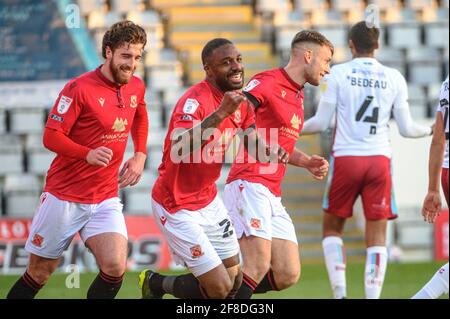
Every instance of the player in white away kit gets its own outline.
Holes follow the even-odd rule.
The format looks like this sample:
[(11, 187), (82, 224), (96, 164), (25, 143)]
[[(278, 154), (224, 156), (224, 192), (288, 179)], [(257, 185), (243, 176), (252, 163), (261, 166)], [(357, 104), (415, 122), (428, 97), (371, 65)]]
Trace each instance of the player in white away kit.
[(335, 299), (346, 298), (346, 280), (345, 276), (346, 262), (345, 253), (342, 237), (345, 221), (352, 216), (352, 210), (357, 197), (361, 194), (366, 220), (366, 235), (367, 255), (365, 273), (365, 294), (367, 299), (375, 299), (380, 297), (387, 265), (386, 232), (387, 220), (396, 218), (396, 208), (392, 197), (391, 154), (388, 122), (392, 112), (399, 128), (400, 134), (405, 137), (422, 137), (432, 134), (432, 128), (419, 125), (413, 122), (409, 113), (407, 86), (404, 77), (396, 70), (382, 65), (374, 57), (374, 52), (378, 47), (379, 29), (366, 27), (366, 23), (362, 21), (353, 26), (349, 35), (349, 46), (352, 52), (353, 60), (333, 67), (330, 74), (326, 79), (327, 88), (322, 97), (315, 116), (304, 123), (303, 133), (314, 133), (326, 130), (335, 111), (337, 121), (330, 163), (329, 177), (323, 203), (324, 214), (323, 225), (323, 247), (326, 264)]
[[(434, 223), (441, 211), (442, 205), (439, 186), (439, 180), (440, 178), (447, 203), (449, 207), (449, 181), (448, 177), (449, 165), (449, 80), (448, 75), (441, 88), (440, 99), (436, 114), (436, 125), (430, 150), (429, 163), (429, 182), (428, 191), (423, 204), (422, 213), (424, 220), (430, 223)], [(432, 278), (417, 294), (413, 296), (413, 299), (435, 299), (449, 292), (449, 263), (440, 268)]]

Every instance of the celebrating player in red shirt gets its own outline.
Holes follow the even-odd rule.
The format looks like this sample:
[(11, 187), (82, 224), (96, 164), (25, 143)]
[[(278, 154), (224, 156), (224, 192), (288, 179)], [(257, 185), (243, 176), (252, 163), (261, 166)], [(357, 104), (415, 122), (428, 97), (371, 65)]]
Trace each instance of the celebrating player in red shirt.
[[(100, 272), (89, 288), (87, 298), (113, 299), (121, 287), (127, 256), (127, 232), (117, 188), (135, 184), (139, 181), (145, 163), (148, 126), (146, 106), (144, 100), (145, 84), (133, 74), (141, 57), (146, 41), (146, 31), (128, 20), (114, 24), (104, 35), (102, 51), (105, 63), (95, 70), (84, 74), (72, 80), (63, 88), (49, 116), (45, 129), (43, 141), (46, 147), (57, 154), (48, 171), (45, 188), (33, 220), (28, 240), (25, 247), (30, 254), (27, 270), (11, 289), (7, 298), (33, 298), (58, 266), (62, 254), (77, 233), (96, 258)], [(135, 155), (125, 163), (119, 173), (130, 131), (134, 142)]]
[[(175, 260), (188, 267), (192, 274), (177, 276), (163, 276), (147, 269), (141, 273), (140, 282), (143, 298), (161, 298), (166, 292), (182, 299), (221, 298), (232, 297), (241, 284), (242, 276), (239, 265), (239, 245), (227, 211), (217, 193), (216, 181), (219, 177), (226, 149), (239, 130), (254, 132), (254, 114), (253, 109), (242, 92), (244, 69), (241, 55), (237, 49), (229, 40), (219, 38), (208, 42), (202, 52), (202, 60), (206, 74), (206, 79), (192, 87), (180, 98), (173, 112), (165, 142), (163, 159), (159, 171), (160, 175), (153, 189), (152, 200), (153, 213), (163, 234), (165, 235)], [(279, 160), (286, 160), (284, 152), (280, 152)]]
[[(224, 198), (225, 205), (229, 211), (238, 236), (244, 264), (243, 269), (243, 283), (236, 296), (241, 299), (250, 298), (254, 292), (263, 293), (268, 291), (285, 289), (297, 282), (300, 275), (300, 261), (297, 237), (293, 223), (281, 202), (281, 183), (286, 171), (286, 165), (281, 163), (253, 163), (238, 157), (233, 164), (225, 187)], [(255, 105), (256, 125), (260, 136), (264, 134), (260, 129), (267, 129), (267, 142), (278, 140), (280, 146), (290, 155), (289, 164), (308, 169), (316, 179), (322, 179), (328, 170), (328, 161), (317, 155), (309, 156), (294, 147), (302, 129), (304, 116), (303, 103), (303, 87), (306, 82), (317, 86), (323, 76), (329, 72), (334, 48), (332, 44), (318, 32), (310, 31), (303, 31), (298, 33), (292, 41), (291, 58), (287, 67), (271, 70), (255, 75), (244, 90), (247, 97)]]

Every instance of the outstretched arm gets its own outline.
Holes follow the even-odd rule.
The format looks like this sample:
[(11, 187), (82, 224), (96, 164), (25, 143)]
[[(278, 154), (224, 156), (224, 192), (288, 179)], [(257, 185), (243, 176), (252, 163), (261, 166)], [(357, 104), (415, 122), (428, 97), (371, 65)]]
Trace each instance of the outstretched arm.
[(336, 107), (334, 104), (321, 100), (315, 115), (311, 118), (307, 120), (304, 124), (301, 134), (312, 134), (322, 132), (326, 130), (329, 126), (331, 120), (335, 112)]
[(410, 113), (409, 108), (394, 108), (393, 113), (395, 119), (397, 123), (399, 129), (399, 133), (404, 137), (411, 138), (418, 138), (426, 136), (433, 134), (433, 128), (428, 126), (421, 125), (413, 121)]

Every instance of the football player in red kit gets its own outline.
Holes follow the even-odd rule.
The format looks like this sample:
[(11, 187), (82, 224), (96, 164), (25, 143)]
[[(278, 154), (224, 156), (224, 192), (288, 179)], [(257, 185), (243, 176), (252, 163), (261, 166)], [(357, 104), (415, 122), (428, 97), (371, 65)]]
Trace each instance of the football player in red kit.
[[(95, 299), (113, 299), (119, 291), (126, 268), (127, 252), (127, 231), (117, 189), (138, 183), (144, 168), (148, 130), (148, 117), (144, 100), (145, 86), (141, 80), (133, 75), (142, 55), (146, 40), (146, 33), (142, 28), (128, 20), (114, 24), (105, 34), (103, 40), (102, 53), (106, 61), (94, 71), (88, 72), (72, 80), (64, 87), (48, 117), (43, 139), (44, 146), (57, 154), (48, 171), (44, 191), (33, 219), (29, 237), (25, 247), (30, 254), (27, 270), (9, 291), (7, 298), (29, 299), (35, 296), (58, 266), (62, 254), (77, 233), (96, 258), (100, 271), (87, 292), (87, 297)], [(134, 142), (135, 155), (127, 160), (119, 173), (130, 132)]]

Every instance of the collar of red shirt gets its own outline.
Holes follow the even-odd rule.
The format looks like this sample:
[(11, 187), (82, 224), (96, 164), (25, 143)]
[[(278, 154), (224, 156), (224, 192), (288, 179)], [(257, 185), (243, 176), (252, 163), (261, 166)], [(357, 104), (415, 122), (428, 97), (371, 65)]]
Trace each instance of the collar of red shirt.
[(205, 79), (206, 84), (209, 86), (213, 94), (219, 98), (222, 99), (224, 95), (224, 92), (223, 92), (217, 88), (211, 83), (210, 82), (208, 79)]
[(105, 77), (101, 71), (101, 67), (103, 66), (103, 64), (99, 66), (95, 71), (96, 74), (105, 84), (114, 89), (117, 89), (121, 87), (122, 85), (116, 83), (111, 81)]
[(302, 90), (303, 88), (303, 86), (301, 86), (292, 79), (288, 74), (285, 69), (281, 67), (280, 70), (281, 72), (288, 81), (289, 82), (298, 90)]

